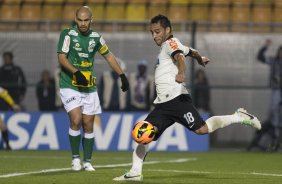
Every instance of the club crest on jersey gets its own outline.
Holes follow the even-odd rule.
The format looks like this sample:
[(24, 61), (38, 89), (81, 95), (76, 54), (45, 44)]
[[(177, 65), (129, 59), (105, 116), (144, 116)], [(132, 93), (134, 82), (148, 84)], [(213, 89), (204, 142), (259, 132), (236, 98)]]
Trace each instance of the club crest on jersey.
[(76, 43), (74, 49), (77, 51), (82, 51), (82, 48), (80, 48), (80, 44), (78, 43)]
[(89, 52), (93, 52), (94, 50), (95, 44), (95, 40), (93, 39), (92, 38), (89, 42), (88, 50)]

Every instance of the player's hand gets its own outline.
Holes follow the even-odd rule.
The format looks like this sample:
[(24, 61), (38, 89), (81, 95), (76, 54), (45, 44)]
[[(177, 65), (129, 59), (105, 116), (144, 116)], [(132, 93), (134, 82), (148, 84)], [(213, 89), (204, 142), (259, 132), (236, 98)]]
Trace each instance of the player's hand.
[(200, 58), (202, 59), (197, 60), (199, 65), (201, 65), (205, 67), (205, 65), (209, 63), (210, 62), (209, 58), (208, 58), (204, 56), (202, 57)]
[(120, 76), (122, 85), (121, 86), (122, 91), (124, 92), (128, 90), (129, 88), (129, 83), (126, 76), (124, 75), (126, 74), (121, 74)]
[(16, 104), (13, 106), (12, 107), (15, 112), (17, 112), (21, 111), (21, 107), (17, 104)]
[(204, 56), (203, 55), (202, 60), (205, 66), (206, 65), (210, 62), (210, 59)]
[(175, 81), (178, 83), (180, 83), (184, 82), (185, 78), (185, 74), (180, 74), (178, 73), (175, 78)]
[(87, 86), (88, 84), (88, 82), (85, 76), (78, 70), (74, 73), (74, 74), (76, 78), (77, 84), (80, 85)]

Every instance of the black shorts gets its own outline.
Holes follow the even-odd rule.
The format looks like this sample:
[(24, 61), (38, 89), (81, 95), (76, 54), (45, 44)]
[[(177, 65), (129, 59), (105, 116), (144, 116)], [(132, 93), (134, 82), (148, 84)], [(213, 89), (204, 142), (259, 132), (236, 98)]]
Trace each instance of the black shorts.
[(200, 115), (192, 103), (192, 100), (189, 94), (183, 94), (165, 103), (157, 104), (155, 107), (152, 112), (149, 113), (145, 120), (149, 122), (158, 128), (158, 131), (154, 139), (155, 140), (157, 140), (165, 130), (176, 122), (181, 124), (191, 131), (194, 131), (200, 128), (205, 125), (205, 122)]

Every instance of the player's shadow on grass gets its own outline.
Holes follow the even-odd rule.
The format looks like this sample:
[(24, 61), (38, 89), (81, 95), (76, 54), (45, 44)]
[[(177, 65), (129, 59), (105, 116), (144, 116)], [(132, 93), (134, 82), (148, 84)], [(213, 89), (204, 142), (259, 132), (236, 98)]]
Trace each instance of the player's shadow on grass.
[[(157, 175), (146, 177), (143, 182), (143, 183), (147, 184), (152, 183), (153, 184), (159, 183), (157, 184), (161, 184), (164, 182), (158, 182), (161, 178), (161, 180), (170, 181), (172, 182), (170, 183), (188, 183), (195, 184), (195, 179), (210, 179), (210, 177), (206, 174), (188, 173), (180, 173), (182, 174), (167, 175), (163, 175), (159, 176)], [(150, 181), (146, 181), (146, 179), (148, 180), (152, 180)], [(191, 181), (191, 179), (192, 179), (194, 180)], [(190, 179), (190, 182), (189, 180)]]
[(29, 175), (32, 176), (47, 176), (62, 175), (71, 174), (73, 175), (78, 174), (78, 175), (86, 171), (78, 171), (66, 170), (64, 171), (59, 171), (49, 172), (45, 172), (33, 174)]
[[(145, 178), (143, 182), (145, 184), (154, 184), (159, 183), (157, 184), (168, 183), (177, 183), (194, 184), (198, 182), (202, 182), (201, 183), (205, 180), (206, 180), (206, 183), (210, 183), (211, 180), (217, 181), (225, 181), (228, 183), (236, 178), (237, 181), (238, 179), (236, 176), (235, 178), (231, 176), (217, 176), (209, 174), (201, 173), (180, 173), (182, 174), (168, 175), (157, 175), (146, 177), (145, 175)], [(242, 178), (242, 182), (244, 183), (245, 178)]]

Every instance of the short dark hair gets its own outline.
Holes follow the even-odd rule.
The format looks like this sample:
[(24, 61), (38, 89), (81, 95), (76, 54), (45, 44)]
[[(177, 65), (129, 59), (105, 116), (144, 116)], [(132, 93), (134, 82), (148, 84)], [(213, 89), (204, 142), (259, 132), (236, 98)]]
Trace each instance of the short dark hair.
[(11, 58), (12, 60), (13, 58), (13, 53), (9, 51), (7, 51), (3, 53), (3, 57), (7, 57), (7, 56)]
[(160, 24), (163, 28), (167, 28), (168, 26), (172, 31), (171, 24), (170, 20), (165, 16), (160, 14), (152, 18), (150, 23), (152, 24), (156, 23), (160, 23)]

